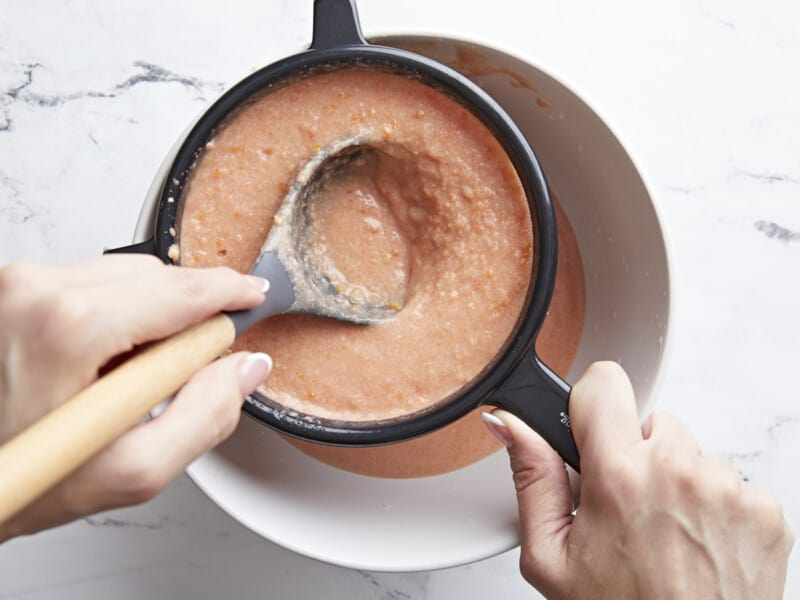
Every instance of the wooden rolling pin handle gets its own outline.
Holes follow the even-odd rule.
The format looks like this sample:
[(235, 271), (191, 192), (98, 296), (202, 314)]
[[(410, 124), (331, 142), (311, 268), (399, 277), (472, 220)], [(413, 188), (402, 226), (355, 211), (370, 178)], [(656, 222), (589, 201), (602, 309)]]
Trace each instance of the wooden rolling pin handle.
[(235, 336), (234, 325), (228, 316), (220, 314), (149, 347), (105, 375), (0, 447), (0, 523), (4, 522), (67, 476), (134, 425), (158, 404), (179, 390), (194, 373), (220, 355), (233, 343)]

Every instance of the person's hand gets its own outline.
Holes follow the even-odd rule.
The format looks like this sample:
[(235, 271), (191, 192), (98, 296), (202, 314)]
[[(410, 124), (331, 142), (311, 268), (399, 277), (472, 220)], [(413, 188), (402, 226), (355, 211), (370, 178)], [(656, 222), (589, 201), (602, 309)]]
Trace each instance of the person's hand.
[(594, 363), (574, 387), (570, 399), (571, 424), (581, 457), (580, 505), (573, 516), (573, 501), (564, 464), (546, 442), (515, 417), (499, 409), (493, 413), (504, 425), (489, 426), (508, 442), (520, 513), (522, 532), (521, 569), (523, 576), (549, 599), (585, 599), (670, 598), (781, 599), (793, 537), (776, 497), (742, 480), (736, 469), (722, 459), (703, 454), (697, 442), (684, 425), (671, 415), (655, 412), (642, 430), (638, 420), (632, 388), (623, 370), (614, 363)]
[[(0, 268), (0, 444), (91, 383), (107, 362), (149, 341), (166, 337), (218, 312), (254, 307), (264, 300), (265, 280), (226, 269), (190, 269), (165, 266), (155, 257), (143, 255), (111, 255), (67, 265), (52, 266), (18, 263)], [(195, 374), (159, 417), (134, 427), (53, 489), (0, 527), (0, 541), (60, 524), (94, 512), (146, 501), (162, 489), (194, 459), (230, 435), (238, 421), (243, 398), (261, 383), (271, 368), (269, 356), (240, 352), (223, 357)]]

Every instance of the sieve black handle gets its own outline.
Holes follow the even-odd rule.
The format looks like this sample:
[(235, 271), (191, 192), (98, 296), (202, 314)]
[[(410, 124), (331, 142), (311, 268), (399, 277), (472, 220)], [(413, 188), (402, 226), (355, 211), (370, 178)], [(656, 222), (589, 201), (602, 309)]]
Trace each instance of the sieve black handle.
[(315, 0), (314, 7), (313, 30), (312, 41), (310, 49), (315, 50), (325, 49), (351, 45), (365, 45), (366, 42), (362, 35), (356, 6), (353, 0)]
[(542, 362), (534, 352), (530, 352), (516, 367), (513, 373), (488, 402), (506, 410), (518, 417), (541, 435), (570, 467), (580, 472), (579, 453), (572, 434), (568, 408), (571, 387)]

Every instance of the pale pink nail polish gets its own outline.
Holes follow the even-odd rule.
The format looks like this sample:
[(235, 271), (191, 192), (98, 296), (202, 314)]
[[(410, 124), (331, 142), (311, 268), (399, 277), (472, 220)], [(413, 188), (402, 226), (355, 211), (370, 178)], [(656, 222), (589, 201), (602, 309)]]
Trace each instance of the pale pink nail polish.
[(510, 448), (513, 442), (510, 432), (504, 422), (496, 416), (490, 413), (482, 412), (480, 416), (490, 432), (504, 445), (508, 448)]
[(239, 379), (240, 389), (243, 396), (252, 393), (264, 380), (268, 376), (272, 369), (273, 363), (271, 357), (264, 353), (251, 353), (243, 362), (239, 370)]
[(248, 274), (244, 276), (248, 282), (255, 287), (262, 293), (266, 293), (268, 290), (270, 285), (268, 280), (264, 278), (257, 276)]
[(642, 433), (643, 438), (646, 440), (650, 438), (652, 431), (652, 424), (654, 413), (651, 412), (645, 419), (642, 423), (641, 427)]

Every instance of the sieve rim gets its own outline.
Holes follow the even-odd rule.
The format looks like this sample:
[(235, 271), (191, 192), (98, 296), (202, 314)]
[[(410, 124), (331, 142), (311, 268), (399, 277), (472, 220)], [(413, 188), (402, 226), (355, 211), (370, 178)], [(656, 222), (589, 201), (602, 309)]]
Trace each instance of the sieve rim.
[(302, 414), (269, 403), (275, 402), (259, 392), (246, 399), (243, 410), (248, 416), (287, 435), (312, 442), (343, 446), (373, 446), (405, 441), (434, 431), (452, 423), (479, 406), (489, 403), (512, 407), (519, 404), (519, 387), (543, 386), (563, 399), (569, 395), (569, 387), (536, 357), (534, 345), (553, 295), (557, 257), (557, 235), (555, 213), (541, 166), (527, 139), (504, 109), (474, 82), (448, 66), (408, 50), (366, 43), (362, 36), (353, 0), (315, 0), (314, 39), (309, 49), (265, 66), (246, 77), (229, 89), (202, 114), (184, 138), (163, 180), (157, 199), (154, 239), (118, 251), (150, 252), (168, 263), (176, 225), (180, 221), (181, 195), (191, 169), (217, 128), (237, 109), (250, 99), (278, 85), (317, 70), (362, 67), (388, 69), (418, 78), (464, 105), (487, 127), (503, 148), (514, 166), (529, 205), (534, 254), (525, 301), (515, 326), (501, 349), (483, 371), (465, 386), (425, 409), (390, 419), (342, 422)]
[[(183, 140), (162, 184), (157, 205), (154, 240), (150, 249), (165, 262), (169, 262), (169, 248), (174, 242), (173, 232), (180, 220), (181, 194), (193, 165), (216, 130), (233, 112), (253, 97), (285, 82), (321, 69), (338, 69), (364, 66), (381, 68), (412, 75), (460, 102), (484, 123), (503, 148), (514, 166), (529, 205), (533, 238), (534, 256), (524, 305), (514, 329), (490, 364), (471, 381), (453, 394), (420, 411), (393, 418), (374, 421), (336, 421), (291, 411), (258, 392), (246, 399), (243, 411), (260, 422), (290, 436), (318, 443), (343, 446), (374, 446), (406, 441), (449, 425), (479, 406), (489, 403), (519, 371), (531, 371), (540, 378), (560, 380), (545, 367), (535, 354), (534, 346), (553, 294), (557, 256), (557, 240), (555, 214), (543, 171), (531, 145), (505, 110), (474, 82), (446, 65), (406, 50), (366, 43), (361, 37), (353, 5), (349, 19), (355, 19), (355, 31), (350, 31), (343, 44), (337, 36), (327, 37), (319, 32), (319, 15), (315, 14), (314, 41), (311, 48), (261, 68), (234, 85), (205, 111)], [(348, 5), (341, 1), (320, 4)], [(321, 48), (327, 41), (335, 45)]]

